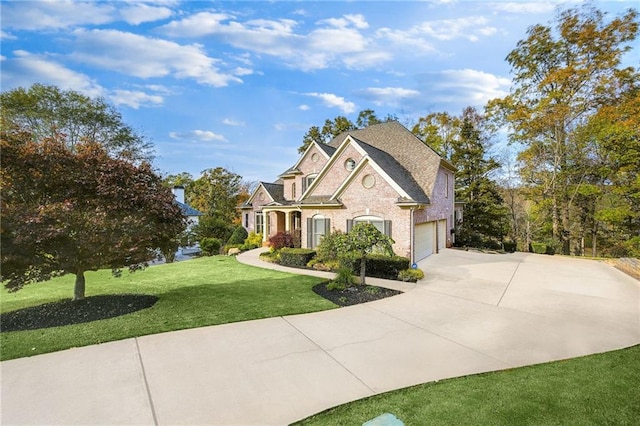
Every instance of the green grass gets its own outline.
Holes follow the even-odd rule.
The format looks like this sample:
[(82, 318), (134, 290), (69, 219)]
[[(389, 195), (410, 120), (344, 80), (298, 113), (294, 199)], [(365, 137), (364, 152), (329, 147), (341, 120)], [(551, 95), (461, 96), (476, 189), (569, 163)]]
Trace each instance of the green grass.
[(640, 417), (640, 345), (626, 349), (568, 360), (435, 382), (378, 395), (340, 406), (304, 420), (297, 424), (308, 425), (359, 425), (386, 412), (393, 414), (408, 425), (638, 425)]
[[(335, 308), (334, 304), (315, 294), (311, 288), (323, 279), (274, 271), (240, 264), (234, 257), (214, 256), (152, 267), (133, 273), (124, 272), (120, 278), (114, 278), (109, 270), (86, 273), (86, 296), (109, 294), (145, 294), (158, 296), (159, 300), (153, 307), (119, 317), (87, 323), (46, 329), (0, 333), (0, 359), (5, 360), (138, 336), (189, 328), (286, 315), (312, 312)], [(29, 285), (14, 294), (3, 289), (0, 295), (0, 311), (6, 312), (72, 297), (75, 276), (69, 275), (46, 282)]]

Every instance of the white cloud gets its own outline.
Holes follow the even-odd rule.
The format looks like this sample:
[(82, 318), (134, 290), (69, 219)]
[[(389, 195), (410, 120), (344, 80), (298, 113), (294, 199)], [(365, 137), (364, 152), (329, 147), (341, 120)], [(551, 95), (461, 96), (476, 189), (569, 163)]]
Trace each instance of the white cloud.
[(470, 69), (461, 69), (459, 70), (445, 70), (440, 73), (441, 79), (433, 89), (438, 99), (445, 102), (460, 101), (469, 105), (479, 106), (484, 104), (491, 99), (507, 96), (511, 83), (509, 78), (501, 77), (481, 71)]
[(221, 61), (207, 56), (200, 45), (181, 45), (173, 42), (115, 30), (76, 30), (72, 33), (76, 36), (75, 51), (69, 56), (79, 62), (141, 78), (161, 77), (172, 76), (179, 79), (193, 79), (199, 83), (216, 87), (223, 87), (232, 82), (243, 82), (238, 77), (220, 70), (217, 65)]
[(206, 130), (193, 130), (186, 132), (170, 132), (169, 135), (172, 139), (183, 140), (199, 141), (204, 142), (214, 141), (218, 141), (227, 142), (226, 138), (222, 135)]
[(0, 40), (16, 40), (17, 38), (17, 37), (11, 34), (4, 31), (0, 30)]
[(67, 68), (59, 63), (44, 55), (37, 55), (21, 50), (13, 51), (14, 58), (2, 58), (2, 85), (3, 89), (10, 89), (18, 87), (28, 87), (37, 82), (45, 84), (55, 85), (65, 90), (72, 90), (80, 92), (91, 97), (106, 95), (106, 90), (93, 79), (84, 74), (76, 72)]
[(347, 14), (340, 18), (332, 18), (321, 20), (316, 23), (321, 24), (326, 24), (335, 28), (344, 29), (352, 25), (358, 29), (365, 29), (369, 27), (369, 25), (363, 15), (359, 14), (353, 15)]
[(402, 30), (386, 28), (380, 28), (375, 34), (379, 38), (388, 40), (396, 45), (404, 47), (408, 46), (417, 49), (423, 53), (438, 52), (432, 43), (427, 40), (434, 39), (438, 41), (448, 41), (458, 39), (465, 39), (472, 42), (476, 42), (482, 37), (487, 37), (497, 33), (497, 28), (490, 26), (487, 18), (480, 16), (468, 17), (442, 20), (426, 21), (412, 27), (406, 30)]
[[(367, 28), (368, 24), (362, 15), (345, 15), (339, 18), (326, 19), (316, 22), (316, 27), (306, 33), (295, 33), (299, 23), (290, 19), (271, 20), (267, 19), (255, 19), (242, 22), (232, 15), (224, 13), (200, 12), (180, 20), (172, 21), (159, 29), (172, 37), (204, 37), (208, 36), (221, 38), (234, 47), (258, 54), (276, 57), (287, 65), (306, 71), (326, 68), (331, 66), (344, 65), (350, 68), (379, 63), (391, 59), (389, 54), (376, 53), (379, 49), (370, 42), (361, 31)], [(362, 55), (362, 62), (353, 61), (353, 55)]]
[(298, 109), (302, 111), (307, 111), (311, 109), (310, 106), (306, 105), (307, 104), (303, 104), (299, 106)]
[(151, 22), (168, 18), (173, 15), (173, 11), (166, 7), (159, 7), (141, 3), (134, 3), (130, 6), (122, 9), (119, 12), (123, 20), (128, 23), (134, 25), (138, 25), (145, 22)]
[(59, 29), (88, 24), (103, 24), (113, 21), (117, 11), (114, 6), (109, 4), (93, 2), (78, 2), (69, 0), (53, 1), (17, 2), (2, 2), (2, 27), (23, 30)]
[(358, 91), (355, 93), (379, 106), (385, 105), (396, 106), (402, 103), (403, 101), (420, 96), (420, 91), (398, 87), (387, 87), (381, 88), (373, 87)]
[(222, 122), (226, 125), (239, 127), (243, 127), (247, 124), (245, 122), (231, 119), (229, 118), (224, 118)]
[(345, 100), (345, 98), (329, 93), (322, 93), (312, 92), (310, 93), (305, 93), (305, 95), (318, 98), (322, 100), (324, 105), (331, 108), (336, 108), (340, 109), (343, 113), (348, 114), (355, 112), (357, 106), (353, 103)]
[(159, 95), (151, 95), (141, 91), (120, 90), (116, 89), (109, 95), (109, 99), (116, 105), (125, 105), (137, 110), (141, 106), (159, 106), (163, 104), (164, 98)]
[(556, 7), (561, 3), (557, 1), (526, 1), (522, 2), (508, 1), (503, 2), (495, 2), (487, 4), (497, 12), (504, 12), (518, 14), (543, 14), (553, 12)]

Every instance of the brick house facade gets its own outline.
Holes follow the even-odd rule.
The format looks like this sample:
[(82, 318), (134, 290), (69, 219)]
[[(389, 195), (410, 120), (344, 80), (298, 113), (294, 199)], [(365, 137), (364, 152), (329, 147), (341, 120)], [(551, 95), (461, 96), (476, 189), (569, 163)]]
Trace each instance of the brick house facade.
[(452, 244), (454, 221), (454, 167), (399, 123), (391, 121), (340, 134), (328, 144), (312, 143), (294, 166), (283, 173), (275, 183), (261, 182), (241, 207), (243, 226), (250, 232), (263, 233), (264, 240), (280, 231), (290, 231), (300, 237), (302, 247), (315, 248), (325, 234), (338, 230), (346, 232), (358, 221), (371, 222), (395, 241), (393, 246), (395, 253), (417, 261)]

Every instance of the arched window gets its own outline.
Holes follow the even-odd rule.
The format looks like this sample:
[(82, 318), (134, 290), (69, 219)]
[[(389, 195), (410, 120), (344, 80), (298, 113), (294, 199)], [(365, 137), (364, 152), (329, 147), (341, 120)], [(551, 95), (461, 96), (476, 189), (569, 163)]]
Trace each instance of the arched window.
[(391, 237), (391, 221), (375, 216), (368, 215), (356, 217), (352, 220), (347, 220), (347, 232), (349, 232), (354, 225), (360, 223), (368, 223), (372, 224), (382, 233), (390, 237)]
[(302, 189), (303, 193), (305, 192), (317, 177), (319, 175), (316, 173), (312, 173), (314, 174), (310, 174), (303, 178), (303, 187)]

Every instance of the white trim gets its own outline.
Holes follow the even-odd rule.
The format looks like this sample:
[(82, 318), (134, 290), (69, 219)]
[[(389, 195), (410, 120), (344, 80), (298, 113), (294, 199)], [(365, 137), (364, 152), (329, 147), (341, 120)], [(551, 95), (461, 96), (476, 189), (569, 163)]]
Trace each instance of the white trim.
[(300, 157), (296, 163), (289, 169), (297, 169), (307, 155), (311, 149), (312, 147), (316, 146), (316, 149), (328, 160), (331, 158), (323, 149), (319, 147), (319, 143), (315, 141), (312, 141), (304, 152)]
[(259, 184), (253, 192), (252, 194), (246, 202), (246, 204), (251, 204), (254, 198), (258, 193), (261, 187), (262, 188), (266, 194), (267, 196), (271, 201), (269, 202), (275, 202), (275, 201), (271, 195), (266, 189), (263, 184), (263, 182), (260, 182)]

